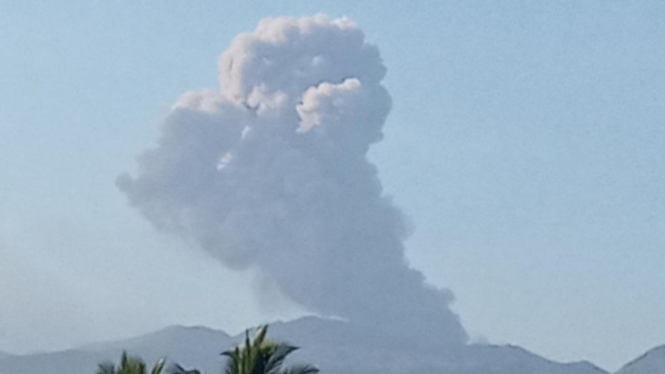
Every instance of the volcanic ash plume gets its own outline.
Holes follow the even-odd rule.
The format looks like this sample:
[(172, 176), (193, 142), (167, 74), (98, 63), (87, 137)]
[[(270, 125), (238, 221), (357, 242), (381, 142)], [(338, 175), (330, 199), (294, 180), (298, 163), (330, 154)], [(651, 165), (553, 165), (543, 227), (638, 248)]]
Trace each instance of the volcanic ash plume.
[(383, 194), (376, 170), (366, 157), (370, 145), (382, 139), (382, 128), (392, 102), (381, 81), (386, 71), (377, 48), (364, 42), (364, 33), (349, 20), (318, 17), (263, 19), (254, 32), (238, 35), (219, 59), (220, 89), (187, 92), (179, 98), (164, 123), (156, 146), (140, 155), (137, 176), (121, 175), (116, 184), (155, 227), (190, 239), (231, 269), (255, 268), (287, 296), (312, 312), (346, 318), (355, 322), (421, 338), (429, 336), (446, 345), (463, 344), (468, 339), (456, 315), (447, 308), (452, 294), (425, 286), (422, 274), (407, 267), (404, 251), (405, 227), (403, 216)]

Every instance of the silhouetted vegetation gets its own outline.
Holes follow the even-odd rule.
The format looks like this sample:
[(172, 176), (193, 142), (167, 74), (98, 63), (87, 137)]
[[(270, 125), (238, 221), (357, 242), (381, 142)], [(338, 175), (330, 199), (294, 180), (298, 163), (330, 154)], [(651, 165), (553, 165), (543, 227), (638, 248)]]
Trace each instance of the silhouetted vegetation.
[[(130, 357), (127, 352), (123, 352), (119, 366), (116, 367), (113, 363), (109, 362), (100, 364), (97, 374), (148, 374), (147, 370), (147, 366), (141, 358), (137, 357)], [(150, 369), (150, 374), (161, 374), (164, 368), (165, 363), (165, 359), (161, 359)]]
[[(267, 338), (268, 325), (260, 327), (254, 338), (250, 338), (249, 331), (246, 331), (244, 343), (220, 353), (227, 358), (223, 374), (315, 374), (320, 371), (312, 365), (304, 364), (286, 366), (285, 362), (286, 358), (299, 348), (285, 343), (273, 341)], [(148, 374), (145, 362), (139, 357), (131, 357), (124, 351), (118, 367), (110, 362), (100, 364), (97, 374)], [(176, 363), (169, 368), (169, 374), (201, 374), (197, 369), (188, 370)], [(164, 369), (165, 360), (161, 359), (151, 369), (150, 374), (161, 374)]]

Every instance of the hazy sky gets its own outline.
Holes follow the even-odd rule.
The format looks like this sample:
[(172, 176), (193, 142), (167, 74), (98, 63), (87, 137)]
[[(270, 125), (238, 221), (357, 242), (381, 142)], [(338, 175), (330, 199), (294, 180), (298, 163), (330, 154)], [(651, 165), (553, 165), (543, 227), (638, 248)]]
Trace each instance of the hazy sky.
[(253, 298), (251, 274), (233, 274), (174, 238), (158, 234), (128, 205), (113, 183), (119, 173), (135, 168), (134, 156), (154, 141), (157, 126), (179, 94), (187, 90), (217, 86), (217, 58), (237, 33), (251, 30), (265, 16), (324, 14), (351, 17), (380, 49), (388, 69), (385, 85), (394, 99), (383, 141), (372, 149), (371, 158), (378, 166), (386, 190), (409, 216), (416, 230), (407, 244), (410, 263), (424, 272), (432, 284), (451, 288), (457, 296), (454, 308), (473, 337), (497, 343), (514, 343), (556, 360), (588, 359), (611, 370), (656, 344), (665, 344), (665, 200), (662, 193), (665, 187), (665, 5), (660, 1), (560, 1), (551, 3), (528, 1), (413, 1), (409, 2), (355, 1), (199, 1), (110, 2), (79, 0), (61, 1), (0, 1), (0, 350), (19, 352), (67, 347), (87, 341), (127, 336), (173, 324), (202, 324), (234, 331), (263, 320), (297, 315), (298, 308), (276, 298), (260, 303)]

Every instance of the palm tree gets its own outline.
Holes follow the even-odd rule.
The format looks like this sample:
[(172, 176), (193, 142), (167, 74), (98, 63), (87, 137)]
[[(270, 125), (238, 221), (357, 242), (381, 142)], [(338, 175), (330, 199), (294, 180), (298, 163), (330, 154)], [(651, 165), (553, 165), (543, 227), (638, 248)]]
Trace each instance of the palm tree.
[(260, 328), (254, 339), (250, 340), (248, 331), (246, 331), (245, 343), (222, 353), (222, 355), (228, 358), (225, 370), (225, 374), (317, 374), (320, 370), (310, 365), (296, 365), (284, 367), (284, 362), (288, 355), (299, 348), (283, 343), (276, 342), (266, 339), (268, 327), (267, 325)]
[(168, 371), (169, 374), (200, 374), (200, 371), (195, 369), (188, 370), (176, 363), (174, 363), (170, 368)]
[[(117, 368), (113, 363), (109, 362), (100, 364), (97, 374), (148, 374), (147, 370), (147, 366), (141, 358), (128, 356), (127, 352), (123, 352), (119, 366)], [(165, 359), (160, 359), (153, 367), (150, 372), (150, 374), (161, 374), (164, 368), (165, 363)]]

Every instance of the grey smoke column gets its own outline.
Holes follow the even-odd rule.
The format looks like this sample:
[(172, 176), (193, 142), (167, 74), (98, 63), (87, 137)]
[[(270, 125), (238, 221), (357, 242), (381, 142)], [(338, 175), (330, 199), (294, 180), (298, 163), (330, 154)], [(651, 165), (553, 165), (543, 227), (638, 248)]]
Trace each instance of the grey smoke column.
[(468, 339), (456, 315), (448, 307), (452, 294), (425, 286), (422, 274), (406, 266), (403, 241), (407, 233), (402, 215), (383, 194), (375, 167), (365, 158), (370, 145), (382, 139), (382, 128), (392, 102), (381, 81), (386, 71), (377, 48), (364, 42), (364, 33), (349, 20), (318, 17), (263, 19), (254, 32), (238, 35), (219, 59), (221, 89), (187, 92), (178, 99), (161, 130), (157, 145), (140, 155), (137, 176), (119, 176), (118, 187), (126, 193), (131, 203), (159, 229), (180, 234), (196, 243), (227, 266), (235, 269), (258, 268), (263, 277), (275, 283), (284, 294), (313, 312), (347, 318), (355, 322), (420, 336), (447, 345), (463, 344)]

